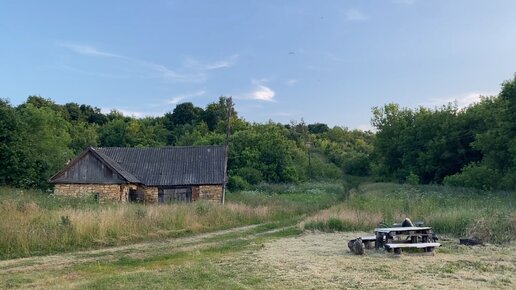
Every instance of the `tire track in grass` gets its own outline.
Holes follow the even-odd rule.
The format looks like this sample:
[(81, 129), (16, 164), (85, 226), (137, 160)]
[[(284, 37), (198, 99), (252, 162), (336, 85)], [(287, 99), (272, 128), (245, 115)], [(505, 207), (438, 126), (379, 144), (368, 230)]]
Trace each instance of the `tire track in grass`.
[(0, 261), (0, 277), (7, 274), (46, 269), (56, 269), (78, 264), (93, 262), (102, 262), (114, 260), (121, 256), (143, 257), (147, 254), (151, 253), (178, 250), (193, 250), (198, 247), (207, 246), (215, 242), (202, 242), (226, 235), (235, 234), (240, 234), (257, 229), (267, 224), (258, 224), (200, 234), (188, 237), (176, 238), (159, 241), (146, 242), (128, 245), (106, 248), (74, 252), (62, 254), (43, 256), (38, 256), (8, 260)]

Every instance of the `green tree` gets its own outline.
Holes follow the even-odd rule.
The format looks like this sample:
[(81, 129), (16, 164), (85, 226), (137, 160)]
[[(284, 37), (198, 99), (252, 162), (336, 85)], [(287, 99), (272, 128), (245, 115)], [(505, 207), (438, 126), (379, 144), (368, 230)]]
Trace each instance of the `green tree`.
[(69, 132), (71, 139), (70, 147), (74, 153), (74, 154), (78, 154), (82, 151), (88, 147), (93, 147), (97, 146), (99, 142), (99, 138), (97, 132), (98, 125), (94, 123), (92, 124), (81, 121), (74, 121), (76, 122), (71, 122), (69, 128)]
[[(238, 131), (231, 137), (231, 141), (229, 159), (229, 166), (233, 173), (238, 173), (238, 170), (245, 168), (253, 168), (261, 172), (264, 181), (271, 182), (294, 182), (302, 180), (306, 177), (307, 159), (305, 152), (296, 146), (296, 143), (286, 138), (287, 133), (287, 129), (279, 124), (269, 123), (267, 124), (254, 124), (247, 130)], [(247, 181), (257, 183), (256, 179)], [(256, 173), (252, 178), (256, 178)]]
[(24, 153), (23, 175), (17, 180), (17, 184), (24, 187), (36, 187), (43, 188), (48, 187), (47, 180), (55, 173), (62, 168), (67, 161), (74, 155), (70, 148), (71, 138), (69, 132), (69, 128), (70, 124), (63, 118), (61, 114), (46, 106), (37, 107), (30, 103), (25, 103), (18, 108), (18, 112), (20, 117), (22, 130), (20, 135)]
[(21, 166), (20, 162), (23, 160), (23, 153), (21, 146), (22, 144), (20, 136), (21, 132), (21, 124), (18, 116), (14, 108), (10, 105), (9, 101), (0, 98), (0, 180), (0, 185), (14, 184), (23, 173), (24, 172), (20, 172)]

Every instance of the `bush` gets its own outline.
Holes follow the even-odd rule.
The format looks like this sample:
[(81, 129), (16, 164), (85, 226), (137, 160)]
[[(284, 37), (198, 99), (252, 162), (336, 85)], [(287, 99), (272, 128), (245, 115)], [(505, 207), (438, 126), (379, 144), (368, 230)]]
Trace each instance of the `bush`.
[(461, 173), (458, 173), (454, 175), (448, 176), (444, 178), (444, 184), (452, 186), (469, 187), (478, 188), (484, 190), (488, 190), (497, 189), (500, 178), (500, 174), (495, 170), (476, 164), (471, 164), (464, 167)]
[(254, 168), (249, 167), (246, 167), (236, 170), (235, 175), (241, 177), (250, 184), (255, 185), (263, 181), (263, 177), (261, 172), (258, 170)]
[(337, 166), (333, 163), (329, 162), (325, 162), (317, 158), (313, 158), (310, 166), (308, 169), (309, 173), (309, 177), (318, 180), (336, 180), (342, 178), (342, 170)]
[(477, 220), (469, 227), (468, 232), (468, 236), (479, 239), (485, 242), (502, 243), (507, 243), (514, 239), (513, 235), (516, 231), (516, 215), (512, 213), (501, 212), (493, 215), (487, 218), (482, 218)]
[(418, 185), (420, 182), (420, 177), (415, 174), (411, 172), (406, 178), (406, 183), (412, 185)]
[(233, 191), (244, 190), (250, 187), (250, 184), (243, 178), (237, 175), (234, 175), (229, 177), (227, 186), (229, 190)]

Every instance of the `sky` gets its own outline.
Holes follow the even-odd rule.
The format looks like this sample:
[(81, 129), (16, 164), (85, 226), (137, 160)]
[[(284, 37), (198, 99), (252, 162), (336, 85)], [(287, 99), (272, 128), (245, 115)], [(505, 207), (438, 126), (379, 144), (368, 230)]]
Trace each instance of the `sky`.
[(23, 103), (29, 95), (39, 95), (61, 104), (73, 102), (95, 106), (108, 113), (112, 108), (135, 117), (158, 116), (173, 110), (178, 103), (189, 102), (201, 107), (218, 100), (218, 96), (232, 96), (240, 116), (251, 122), (316, 122), (361, 129), (370, 129), (371, 108), (393, 102), (412, 109), (420, 106), (435, 107), (454, 101), (460, 106), (466, 106), (478, 100), (478, 95), (493, 95), (500, 91), (500, 83), (513, 77), (516, 70), (516, 0), (405, 0), (309, 1), (253, 0), (185, 1), (165, 0), (143, 1), (51, 1), (1, 0), (0, 8), (0, 98), (8, 99), (14, 106)]

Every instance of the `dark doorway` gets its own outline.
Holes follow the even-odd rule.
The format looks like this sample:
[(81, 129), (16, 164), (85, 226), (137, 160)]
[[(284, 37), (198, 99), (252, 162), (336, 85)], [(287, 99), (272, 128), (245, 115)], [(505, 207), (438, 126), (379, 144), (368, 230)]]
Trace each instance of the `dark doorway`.
[(160, 203), (183, 202), (191, 202), (192, 200), (192, 188), (190, 187), (181, 187), (179, 188), (167, 188), (159, 189), (158, 194), (158, 199)]
[(139, 189), (129, 189), (129, 192), (128, 197), (130, 202), (143, 202), (144, 198), (143, 190)]

